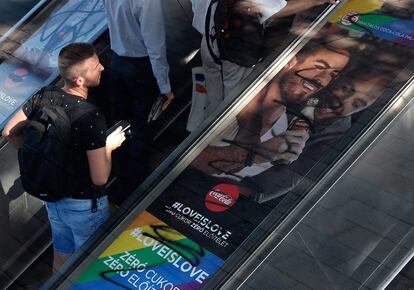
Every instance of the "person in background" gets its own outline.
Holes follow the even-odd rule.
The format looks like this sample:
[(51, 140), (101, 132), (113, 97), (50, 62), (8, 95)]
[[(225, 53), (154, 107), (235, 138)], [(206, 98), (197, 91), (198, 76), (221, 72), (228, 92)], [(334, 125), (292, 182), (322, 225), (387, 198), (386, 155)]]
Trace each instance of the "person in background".
[(111, 170), (112, 160), (112, 152), (121, 145), (125, 138), (120, 126), (106, 138), (106, 122), (105, 118), (98, 108), (86, 111), (92, 105), (87, 103), (89, 88), (99, 85), (101, 73), (104, 69), (99, 60), (94, 47), (85, 43), (75, 43), (65, 46), (59, 53), (58, 62), (60, 74), (64, 81), (64, 85), (62, 89), (55, 87), (52, 94), (36, 94), (14, 115), (5, 127), (2, 134), (9, 141), (18, 149), (21, 144), (21, 137), (25, 126), (38, 108), (53, 104), (67, 109), (69, 115), (74, 105), (81, 106), (86, 113), (71, 123), (72, 140), (77, 158), (76, 162), (78, 175), (76, 179), (77, 193), (68, 198), (63, 198), (54, 202), (46, 202), (46, 207), (51, 226), (54, 251), (53, 267), (56, 271), (68, 258), (78, 248), (89, 239), (110, 214), (107, 197), (104, 190), (102, 195), (96, 197), (96, 188), (105, 186), (108, 181)]
[(171, 89), (169, 75), (169, 66), (167, 62), (163, 0), (119, 0), (115, 1), (109, 0), (104, 0), (104, 5), (107, 17), (112, 55), (111, 63), (114, 92), (115, 96), (114, 121), (125, 120), (131, 123), (132, 138), (129, 142), (119, 161), (127, 184), (122, 189), (120, 193), (126, 195), (137, 187), (146, 175), (145, 171), (147, 163), (145, 150), (147, 145), (151, 140), (151, 133), (147, 124), (147, 119), (152, 105), (160, 93), (166, 95), (166, 100), (163, 106), (164, 111), (175, 97)]

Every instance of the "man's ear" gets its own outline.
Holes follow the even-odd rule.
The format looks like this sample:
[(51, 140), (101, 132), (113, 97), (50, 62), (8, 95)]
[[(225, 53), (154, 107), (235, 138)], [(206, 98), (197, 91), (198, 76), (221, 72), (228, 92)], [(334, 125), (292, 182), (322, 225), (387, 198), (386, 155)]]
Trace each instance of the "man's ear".
[(77, 78), (76, 76), (73, 80), (73, 84), (76, 86), (81, 86), (83, 85), (85, 81), (83, 77), (79, 76)]

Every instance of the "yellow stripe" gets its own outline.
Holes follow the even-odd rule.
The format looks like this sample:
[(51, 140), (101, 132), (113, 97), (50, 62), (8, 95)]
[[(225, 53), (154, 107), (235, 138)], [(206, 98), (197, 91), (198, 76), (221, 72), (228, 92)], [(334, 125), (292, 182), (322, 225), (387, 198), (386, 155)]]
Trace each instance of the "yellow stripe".
[(157, 224), (163, 222), (148, 212), (147, 211), (143, 211), (128, 227), (128, 229), (133, 229), (137, 227), (141, 227), (146, 225)]
[(350, 0), (340, 9), (339, 9), (337, 13), (329, 20), (331, 23), (335, 23), (340, 21), (343, 16), (350, 12), (367, 13), (377, 9), (381, 8), (383, 4), (383, 2), (379, 0)]

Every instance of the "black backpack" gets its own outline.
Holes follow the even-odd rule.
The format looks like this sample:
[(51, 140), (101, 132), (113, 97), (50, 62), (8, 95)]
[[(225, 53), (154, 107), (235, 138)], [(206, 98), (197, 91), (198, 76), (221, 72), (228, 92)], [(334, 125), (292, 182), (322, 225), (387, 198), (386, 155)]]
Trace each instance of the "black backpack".
[[(245, 67), (251, 67), (259, 63), (265, 57), (266, 51), (263, 44), (264, 40), (265, 32), (264, 28), (256, 16), (240, 13), (233, 9), (234, 5), (240, 0), (212, 0), (208, 8), (206, 17), (205, 34), (207, 42), (207, 46), (212, 57), (216, 63), (221, 64), (221, 59), (229, 61)], [(210, 21), (212, 5), (217, 2), (217, 7), (214, 16), (214, 35), (210, 34)], [(211, 47), (210, 41), (216, 40), (220, 56), (216, 56)]]
[[(44, 201), (56, 201), (64, 197), (69, 197), (76, 192), (76, 161), (74, 146), (72, 143), (71, 123), (82, 115), (93, 109), (93, 105), (87, 106), (83, 105), (82, 110), (78, 110), (80, 104), (76, 104), (67, 111), (62, 106), (44, 106), (35, 110), (29, 118), (29, 122), (23, 131), (21, 147), (18, 152), (18, 156), (22, 185), (26, 192)], [(48, 93), (51, 94), (56, 93), (52, 90), (43, 89), (42, 94)]]

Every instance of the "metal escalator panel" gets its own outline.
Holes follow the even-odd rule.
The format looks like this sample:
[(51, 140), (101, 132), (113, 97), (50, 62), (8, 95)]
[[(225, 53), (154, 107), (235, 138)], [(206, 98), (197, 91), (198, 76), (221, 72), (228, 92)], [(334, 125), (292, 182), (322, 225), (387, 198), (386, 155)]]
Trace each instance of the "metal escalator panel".
[[(223, 283), (225, 289), (384, 289), (414, 256), (414, 241), (412, 217), (414, 189), (412, 175), (414, 164), (412, 157), (413, 130), (414, 62), (407, 59), (407, 69), (404, 73), (407, 82), (390, 84), (394, 90), (386, 90), (370, 108), (370, 113), (366, 112), (352, 119), (352, 127), (345, 133), (345, 137), (353, 141), (352, 147), (345, 151), (341, 139), (333, 149), (345, 152), (318, 183), (312, 187), (305, 197), (266, 240), (260, 247), (230, 279)], [(397, 18), (397, 15), (407, 15), (399, 6), (392, 12), (389, 5), (383, 6), (379, 3), (370, 6), (356, 1), (351, 1), (330, 20), (350, 29), (384, 39), (390, 42), (379, 42), (377, 54), (386, 53), (384, 45), (394, 47), (393, 42), (398, 42), (408, 47), (407, 54), (413, 57), (413, 16)], [(380, 111), (377, 102), (387, 96), (392, 102)], [(362, 134), (360, 129), (370, 118), (375, 121)], [(309, 181), (304, 180), (294, 191), (300, 194)], [(401, 1), (399, 5), (413, 5), (408, 1)], [(392, 57), (393, 53), (389, 53), (387, 57)], [(375, 112), (381, 112), (373, 118)], [(353, 17), (352, 22), (346, 17)], [(400, 57), (395, 53), (394, 58)]]
[[(389, 112), (377, 121), (378, 123), (356, 144), (354, 149), (339, 163), (309, 195), (303, 205), (290, 215), (291, 220), (281, 227), (290, 232), (282, 238), (277, 236), (280, 232), (273, 233), (273, 239), (267, 245), (270, 249), (253, 257), (245, 280), (228, 281), (227, 287), (235, 286), (231, 289), (384, 289), (410, 260), (414, 255), (414, 230), (412, 218), (414, 211), (414, 182), (413, 178), (414, 162), (412, 155), (413, 145), (414, 104), (412, 99), (414, 78), (411, 79), (411, 90), (397, 100)], [(366, 148), (365, 144), (373, 141), (372, 145)], [(366, 151), (358, 157), (361, 151)]]
[[(54, 277), (45, 287), (59, 287), (63, 289), (111, 289), (118, 287), (125, 289), (145, 288), (182, 289), (218, 288), (228, 280), (236, 285), (240, 269), (245, 269), (244, 265), (285, 218), (287, 214), (305, 199), (310, 190), (332, 167), (372, 125), (376, 118), (385, 115), (402, 101), (408, 102), (411, 85), (413, 52), (410, 37), (402, 32), (396, 37), (390, 39), (377, 35), (357, 21), (364, 15), (348, 14), (347, 9), (353, 11), (356, 1), (349, 1), (338, 13), (346, 13), (340, 17), (334, 16), (328, 24), (319, 20), (289, 47), (240, 95), (226, 101), (207, 126), (193, 133), (136, 192), (136, 196), (147, 194), (144, 199), (131, 204), (124, 214), (113, 219), (119, 223), (101, 229), (92, 241), (74, 256), (64, 270), (64, 275)], [(404, 26), (405, 20), (390, 14), (386, 25), (392, 20), (398, 24), (393, 29)], [(373, 7), (364, 7), (384, 14), (380, 1), (372, 1)], [(404, 89), (406, 100), (397, 93)]]
[[(92, 42), (103, 33), (106, 28), (105, 14), (102, 1), (98, 0), (81, 1), (77, 0), (70, 0), (66, 1), (55, 1), (41, 10), (35, 18), (23, 28), (16, 32), (19, 36), (14, 36), (14, 41), (3, 42), (1, 50), (7, 59), (0, 64), (0, 128), (4, 127), (8, 119), (22, 104), (42, 87), (51, 83), (58, 76), (57, 57), (60, 50), (63, 46), (73, 42)], [(22, 31), (31, 33), (22, 37)], [(16, 49), (16, 37), (19, 42)]]

